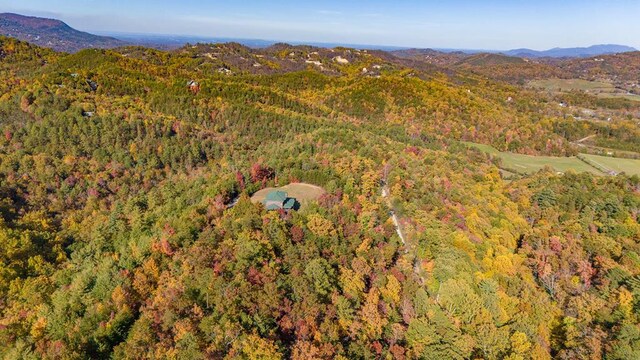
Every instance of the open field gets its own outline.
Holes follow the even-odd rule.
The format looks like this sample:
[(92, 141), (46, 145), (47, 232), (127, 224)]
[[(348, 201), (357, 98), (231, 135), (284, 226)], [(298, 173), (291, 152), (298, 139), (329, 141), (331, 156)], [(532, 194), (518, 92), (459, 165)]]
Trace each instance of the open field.
[(614, 86), (610, 83), (602, 82), (590, 81), (579, 79), (546, 79), (542, 80), (534, 80), (529, 82), (530, 87), (542, 88), (551, 91), (568, 91), (577, 90), (593, 92), (598, 91), (607, 92), (611, 92), (616, 90)]
[(529, 87), (540, 88), (553, 92), (566, 92), (576, 90), (583, 91), (604, 98), (623, 98), (634, 101), (640, 101), (640, 95), (630, 94), (624, 90), (618, 89), (612, 84), (607, 82), (590, 81), (579, 79), (545, 79), (543, 80), (534, 80), (529, 82)]
[(255, 203), (262, 202), (266, 197), (268, 193), (274, 190), (279, 190), (287, 192), (288, 196), (296, 199), (300, 204), (302, 208), (308, 203), (317, 199), (326, 192), (323, 188), (311, 184), (301, 183), (293, 183), (282, 187), (276, 188), (266, 188), (257, 192), (251, 197), (251, 201)]
[(618, 92), (614, 93), (599, 93), (598, 96), (602, 98), (621, 98), (633, 101), (640, 101), (640, 95), (633, 94), (627, 93)]
[(640, 175), (640, 160), (636, 159), (619, 158), (587, 154), (581, 154), (577, 157), (565, 157), (535, 156), (511, 153), (507, 152), (501, 152), (489, 145), (464, 142), (468, 145), (498, 157), (502, 158), (502, 167), (510, 172), (514, 172), (524, 174), (534, 173), (548, 166), (560, 172), (565, 172), (569, 170), (573, 170), (577, 172), (589, 172), (598, 175), (602, 175), (612, 171), (619, 173), (623, 172), (629, 175)]
[(604, 147), (598, 146), (593, 144), (593, 139), (589, 139), (591, 140), (579, 143), (573, 143), (579, 146), (583, 149), (585, 154), (592, 154), (605, 156), (617, 158), (632, 159), (640, 159), (640, 153), (632, 151), (622, 150)]
[[(464, 142), (468, 145), (498, 157), (502, 158), (502, 167), (509, 171), (524, 174), (534, 173), (548, 166), (559, 172), (565, 172), (569, 170), (573, 170), (577, 172), (589, 172), (598, 175), (603, 175), (603, 172), (588, 164), (576, 157), (566, 157), (534, 156), (505, 152), (501, 152), (491, 146), (487, 145)], [(623, 161), (628, 159), (619, 159)]]
[(587, 154), (581, 154), (580, 156), (584, 158), (588, 162), (596, 166), (597, 167), (607, 171), (614, 171), (617, 173), (623, 172), (629, 175), (640, 175), (640, 160), (636, 159), (632, 159), (618, 158), (603, 156)]

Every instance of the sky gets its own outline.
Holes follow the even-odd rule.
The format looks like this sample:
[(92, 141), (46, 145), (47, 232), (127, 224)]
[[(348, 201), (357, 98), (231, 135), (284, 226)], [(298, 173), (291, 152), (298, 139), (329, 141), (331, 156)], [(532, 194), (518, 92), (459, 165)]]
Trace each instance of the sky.
[(525, 47), (539, 50), (557, 47), (589, 46), (595, 44), (622, 44), (640, 48), (640, 0), (372, 0), (331, 0), (325, 1), (261, 0), (110, 0), (0, 0), (0, 12), (13, 12), (29, 15), (57, 18), (80, 30), (91, 32), (118, 32), (187, 35), (256, 39), (298, 42), (316, 42), (413, 47), (504, 50)]

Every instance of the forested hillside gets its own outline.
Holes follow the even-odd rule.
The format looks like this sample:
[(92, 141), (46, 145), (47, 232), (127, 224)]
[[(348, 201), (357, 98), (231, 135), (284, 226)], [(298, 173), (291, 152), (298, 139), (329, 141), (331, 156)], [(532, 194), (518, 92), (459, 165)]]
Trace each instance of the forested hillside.
[[(640, 178), (625, 175), (611, 176), (545, 171), (509, 181), (502, 180), (497, 160), (462, 143), (470, 141), (525, 154), (567, 155), (577, 152), (571, 143), (583, 128), (567, 121), (547, 96), (469, 72), (343, 48), (329, 50), (281, 45), (258, 51), (231, 44), (190, 46), (171, 52), (132, 47), (113, 50), (85, 50), (75, 54), (58, 53), (0, 37), (0, 357), (11, 359), (140, 359), (286, 359), (630, 359), (640, 357)], [(259, 189), (302, 181), (323, 187), (327, 193), (298, 212), (269, 211), (249, 199)], [(623, 144), (638, 141), (631, 135)]]
[[(447, 53), (431, 50), (409, 49), (411, 50), (400, 50), (392, 52), (395, 56), (405, 59), (412, 59), (444, 67), (451, 67), (460, 70), (464, 70), (486, 76), (487, 77), (512, 83), (523, 83), (527, 80), (554, 77), (566, 77), (568, 73), (564, 73), (555, 66), (536, 59), (524, 58), (493, 53), (485, 53), (471, 54), (460, 52)], [(556, 60), (558, 64), (563, 60)]]
[(112, 48), (125, 45), (126, 43), (111, 37), (99, 36), (76, 30), (72, 28), (60, 20), (20, 15), (12, 13), (0, 13), (0, 36), (8, 36), (60, 51), (75, 52), (87, 48)]
[(584, 77), (592, 79), (614, 79), (618, 81), (639, 82), (638, 75), (640, 68), (640, 52), (636, 51), (620, 54), (599, 56), (586, 59), (573, 59), (559, 64), (563, 71), (567, 71), (577, 74), (583, 74)]

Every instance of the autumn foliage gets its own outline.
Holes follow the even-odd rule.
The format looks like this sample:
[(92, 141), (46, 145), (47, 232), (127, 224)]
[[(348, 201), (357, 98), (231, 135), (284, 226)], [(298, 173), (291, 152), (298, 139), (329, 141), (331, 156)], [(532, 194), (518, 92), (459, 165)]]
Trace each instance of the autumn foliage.
[[(219, 73), (221, 65), (196, 54), (205, 45), (169, 52), (140, 48), (58, 54), (3, 38), (1, 44), (12, 49), (0, 63), (0, 127), (4, 136), (0, 137), (0, 358), (85, 359), (176, 358), (187, 359), (632, 359), (640, 356), (640, 179), (623, 175), (612, 177), (545, 171), (506, 182), (490, 156), (461, 144), (459, 140), (481, 141), (528, 153), (565, 153), (569, 148), (558, 122), (539, 115), (547, 109), (542, 99), (503, 83), (402, 67), (371, 54), (351, 52), (352, 65), (328, 74), (317, 70), (246, 72), (232, 65), (234, 75)], [(249, 199), (259, 188), (281, 186), (285, 178), (321, 185), (328, 193), (294, 212), (270, 212)], [(379, 78), (361, 75), (364, 63), (386, 65)], [(228, 43), (219, 50), (248, 57), (251, 51)], [(201, 89), (195, 94), (184, 84), (197, 77)], [(87, 77), (101, 85), (94, 91), (86, 84)], [(509, 106), (504, 99), (515, 94), (522, 96)]]

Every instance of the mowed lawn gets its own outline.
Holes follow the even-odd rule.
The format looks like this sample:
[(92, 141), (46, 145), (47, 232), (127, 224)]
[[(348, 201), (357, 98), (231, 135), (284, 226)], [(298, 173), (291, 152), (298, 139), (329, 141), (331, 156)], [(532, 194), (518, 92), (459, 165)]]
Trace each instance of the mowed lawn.
[(589, 81), (581, 79), (545, 79), (543, 80), (533, 80), (528, 83), (529, 87), (540, 88), (553, 92), (566, 92), (576, 90), (585, 91), (603, 98), (623, 98), (634, 101), (640, 101), (640, 95), (630, 94), (623, 90), (617, 88), (612, 84), (607, 82)]
[(612, 92), (616, 90), (614, 86), (610, 83), (593, 81), (589, 81), (581, 79), (546, 79), (542, 80), (534, 80), (529, 82), (529, 86), (537, 88), (542, 88), (551, 91), (570, 91), (574, 90), (589, 91), (593, 91)]
[(604, 156), (585, 154), (580, 155), (585, 158), (590, 162), (601, 168), (614, 171), (618, 173), (624, 172), (628, 175), (640, 175), (640, 160), (636, 159), (617, 158)]
[(468, 145), (498, 157), (502, 158), (502, 167), (508, 170), (523, 174), (527, 174), (534, 173), (548, 166), (559, 172), (565, 172), (571, 170), (578, 172), (589, 172), (598, 175), (603, 175), (603, 173), (594, 167), (575, 157), (563, 157), (537, 156), (527, 155), (505, 152), (501, 152), (491, 146), (487, 145), (464, 142)]
[(278, 190), (286, 192), (288, 196), (296, 199), (300, 204), (303, 207), (310, 202), (318, 199), (322, 195), (327, 192), (321, 187), (315, 185), (304, 183), (292, 183), (285, 186), (277, 188), (266, 188), (257, 192), (251, 197), (251, 201), (255, 203), (262, 202), (266, 197), (268, 193), (274, 190)]
[(535, 156), (501, 152), (499, 156), (502, 160), (505, 168), (524, 173), (534, 173), (548, 166), (559, 172), (566, 172), (570, 170), (578, 172), (589, 172), (598, 175), (602, 175), (602, 172), (584, 162), (576, 157), (561, 157), (539, 156)]

